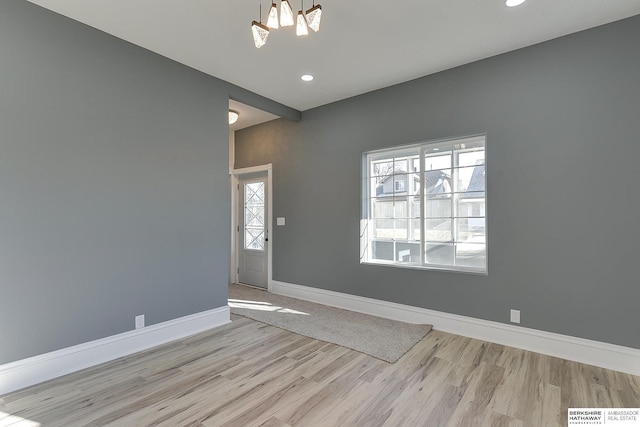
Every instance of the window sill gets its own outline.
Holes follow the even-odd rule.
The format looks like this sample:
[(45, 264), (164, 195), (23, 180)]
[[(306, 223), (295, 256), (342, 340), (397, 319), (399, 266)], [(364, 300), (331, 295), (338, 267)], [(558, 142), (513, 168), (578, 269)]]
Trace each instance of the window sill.
[(360, 264), (364, 265), (390, 267), (403, 269), (418, 270), (439, 272), (458, 273), (475, 275), (488, 276), (488, 269), (468, 268), (459, 267), (455, 269), (437, 266), (427, 266), (416, 264), (399, 264), (391, 262), (381, 262), (361, 261)]

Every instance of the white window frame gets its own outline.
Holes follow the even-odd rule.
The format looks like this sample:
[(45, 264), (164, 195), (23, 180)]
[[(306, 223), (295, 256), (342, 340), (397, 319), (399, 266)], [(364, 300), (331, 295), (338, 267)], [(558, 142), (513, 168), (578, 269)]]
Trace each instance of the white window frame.
[[(482, 274), (488, 274), (487, 201), (486, 154), (487, 150), (486, 135), (469, 136), (397, 146), (363, 153), (361, 222), (360, 239), (360, 263), (407, 268), (412, 268)], [(452, 202), (450, 215), (442, 218), (445, 224), (450, 217), (450, 231), (445, 230), (444, 235), (449, 234), (449, 240), (438, 240), (435, 233), (430, 233), (433, 240), (428, 240), (426, 230), (427, 215), (425, 211), (426, 195), (425, 160), (428, 156), (451, 152), (450, 178), (451, 194), (448, 199)], [(481, 217), (457, 212), (461, 196), (465, 194), (459, 180), (460, 173), (471, 166), (458, 164), (459, 155), (474, 150), (484, 150), (483, 196), (477, 198), (482, 208)], [(415, 160), (419, 160), (418, 187), (415, 194), (410, 194), (414, 187), (405, 184), (405, 193), (396, 197), (395, 194), (377, 194), (375, 182), (380, 179), (380, 175), (374, 175), (373, 166), (376, 162), (384, 162), (392, 158), (402, 162), (407, 161), (408, 169), (405, 181), (412, 181), (412, 166)], [(396, 201), (397, 199), (407, 204), (407, 218), (400, 218), (399, 221), (407, 221), (406, 239), (402, 236), (404, 229), (400, 229), (400, 239), (396, 225), (397, 218), (375, 218), (374, 203)], [(453, 252), (452, 262), (439, 264), (429, 260), (426, 251), (427, 244), (451, 247)], [(474, 239), (462, 240), (456, 229), (458, 221), (463, 219), (471, 219), (484, 230), (484, 236), (477, 237), (470, 233)], [(457, 264), (463, 245), (467, 251), (469, 246), (480, 249), (480, 255), (475, 258), (476, 266), (463, 263)], [(374, 237), (374, 221), (393, 221), (392, 235), (381, 237), (378, 229), (377, 237)], [(392, 248), (392, 259), (374, 258), (374, 246), (381, 243)], [(407, 257), (407, 248), (414, 246), (413, 252), (419, 242), (419, 256), (413, 255)], [(419, 197), (419, 211), (416, 218), (412, 204), (416, 197)], [(419, 236), (415, 223), (416, 219), (419, 223)], [(391, 173), (398, 174), (394, 166)], [(466, 194), (480, 193), (470, 191)], [(395, 190), (395, 181), (392, 188)]]

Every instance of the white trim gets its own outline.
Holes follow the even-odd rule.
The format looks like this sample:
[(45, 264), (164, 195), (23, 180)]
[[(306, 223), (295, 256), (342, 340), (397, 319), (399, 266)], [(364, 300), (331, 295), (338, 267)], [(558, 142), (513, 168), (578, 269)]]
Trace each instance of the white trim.
[(235, 161), (235, 131), (231, 130), (229, 130), (229, 174), (231, 175), (233, 172)]
[(238, 262), (238, 249), (237, 251), (238, 233), (237, 207), (238, 201), (238, 189), (239, 181), (237, 176), (232, 171), (230, 178), (230, 197), (231, 211), (230, 216), (231, 221), (230, 261), (230, 270), (229, 279), (230, 283), (237, 283), (238, 274), (237, 270)]
[(349, 310), (406, 322), (431, 324), (437, 330), (513, 347), (635, 375), (640, 375), (640, 349), (633, 348), (511, 325), (395, 303), (315, 288), (274, 281), (270, 285), (270, 290), (274, 293)]
[(119, 334), (9, 363), (0, 366), (0, 395), (14, 391), (77, 371), (103, 363), (198, 333), (221, 326), (230, 322), (230, 309), (226, 305), (221, 307)]
[(273, 220), (273, 192), (272, 163), (264, 165), (235, 169), (231, 172), (231, 231), (232, 235), (230, 253), (231, 266), (230, 271), (230, 281), (235, 284), (238, 280), (237, 268), (239, 260), (238, 259), (239, 254), (237, 248), (238, 236), (236, 230), (238, 223), (237, 219), (238, 211), (238, 207), (237, 186), (239, 182), (239, 178), (243, 175), (266, 172), (267, 176), (267, 215), (268, 219), (267, 228), (268, 226), (267, 234), (268, 238), (267, 245), (268, 250), (267, 267), (267, 276), (268, 290), (271, 291), (272, 275), (272, 270)]
[(230, 245), (229, 270), (229, 283), (237, 283), (237, 241), (238, 239), (236, 229), (238, 223), (236, 214), (238, 199), (238, 194), (237, 187), (239, 183), (238, 179), (231, 170), (230, 181), (230, 215), (231, 223), (230, 234), (231, 232)]
[(272, 164), (270, 163), (268, 164), (237, 169), (234, 169), (233, 172), (234, 175), (242, 175), (255, 173), (268, 171), (268, 172), (272, 170)]

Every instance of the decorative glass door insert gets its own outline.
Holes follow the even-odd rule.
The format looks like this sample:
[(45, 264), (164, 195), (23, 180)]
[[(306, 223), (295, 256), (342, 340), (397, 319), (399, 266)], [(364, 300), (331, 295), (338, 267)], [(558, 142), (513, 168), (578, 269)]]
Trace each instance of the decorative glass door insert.
[(265, 189), (264, 182), (252, 182), (244, 184), (244, 248), (252, 250), (265, 251)]

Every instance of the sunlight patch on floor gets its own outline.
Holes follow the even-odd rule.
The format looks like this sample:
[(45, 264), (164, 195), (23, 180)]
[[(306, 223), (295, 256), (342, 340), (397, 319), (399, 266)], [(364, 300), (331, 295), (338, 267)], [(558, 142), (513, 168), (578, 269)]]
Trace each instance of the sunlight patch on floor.
[(0, 411), (0, 427), (9, 427), (7, 426), (16, 427), (40, 427), (41, 425), (40, 423), (26, 419), (13, 415), (8, 414)]
[(248, 309), (250, 310), (265, 311), (282, 313), (286, 314), (290, 314), (309, 315), (309, 313), (299, 311), (283, 307), (275, 306), (267, 302), (251, 301), (247, 300), (229, 299), (228, 304), (230, 308)]

